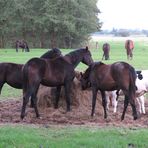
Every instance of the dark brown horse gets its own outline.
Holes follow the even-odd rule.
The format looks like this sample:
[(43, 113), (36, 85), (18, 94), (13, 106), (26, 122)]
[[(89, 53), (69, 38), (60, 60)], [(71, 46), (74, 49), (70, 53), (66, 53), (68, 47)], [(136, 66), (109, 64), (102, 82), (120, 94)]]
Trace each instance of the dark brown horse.
[(125, 94), (124, 107), (123, 113), (121, 119), (123, 121), (125, 114), (129, 101), (132, 107), (134, 120), (135, 119), (137, 119), (137, 113), (135, 103), (135, 97), (136, 85), (135, 87), (136, 74), (135, 70), (132, 66), (127, 63), (123, 62), (117, 62), (110, 65), (105, 64), (101, 62), (97, 62), (95, 63), (94, 63), (90, 66), (89, 67), (81, 77), (81, 81), (82, 89), (86, 89), (87, 87), (91, 87), (93, 96), (92, 99), (92, 109), (91, 116), (93, 116), (96, 102), (96, 97), (98, 90), (100, 90), (102, 98), (102, 103), (104, 110), (104, 118), (107, 118), (106, 107), (106, 98), (105, 91), (120, 90), (120, 89), (123, 90), (124, 96)]
[(79, 63), (81, 62), (87, 65), (90, 65), (93, 61), (91, 57), (91, 54), (87, 47), (85, 48), (78, 49), (69, 53), (62, 57), (62, 56), (53, 60), (48, 60), (37, 58), (33, 58), (28, 61), (24, 66), (23, 71), (23, 78), (24, 82), (23, 89), (23, 104), (21, 114), (21, 118), (23, 119), (25, 115), (25, 112), (26, 106), (29, 100), (29, 98), (31, 95), (34, 102), (34, 107), (36, 115), (36, 117), (39, 117), (39, 115), (37, 107), (37, 94), (40, 83), (41, 84), (46, 86), (55, 87), (57, 88), (55, 104), (54, 105), (55, 108), (58, 108), (59, 96), (60, 96), (61, 86), (64, 86), (65, 90), (66, 99), (67, 107), (67, 111), (70, 111), (70, 90), (72, 82), (75, 76), (75, 72), (74, 70)]
[(18, 52), (18, 49), (21, 48), (22, 48), (22, 52), (25, 52), (23, 51), (28, 52), (30, 51), (28, 45), (26, 41), (22, 40), (18, 40), (15, 42), (16, 48), (16, 52)]
[(108, 43), (104, 43), (103, 46), (102, 50), (103, 48), (103, 53), (102, 60), (103, 60), (105, 56), (105, 60), (109, 60), (109, 59), (110, 45)]
[[(23, 82), (22, 71), (23, 64), (9, 63), (3, 62), (5, 63), (0, 63), (0, 93), (1, 95), (1, 91), (4, 84), (6, 83), (12, 87), (14, 88), (21, 89), (22, 89)], [(59, 49), (55, 48), (53, 49), (52, 49), (48, 51), (40, 57), (43, 58), (51, 59), (54, 58), (61, 56), (61, 51)]]
[(127, 54), (127, 58), (128, 60), (132, 60), (133, 56), (134, 42), (131, 40), (126, 40), (125, 45), (126, 52)]

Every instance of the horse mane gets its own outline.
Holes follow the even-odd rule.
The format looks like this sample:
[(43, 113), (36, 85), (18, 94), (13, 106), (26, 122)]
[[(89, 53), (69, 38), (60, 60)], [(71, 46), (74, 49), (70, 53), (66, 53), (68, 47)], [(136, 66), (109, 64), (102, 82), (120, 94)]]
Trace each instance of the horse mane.
[(81, 49), (77, 49), (66, 54), (65, 56), (68, 56), (74, 58), (72, 57), (76, 58), (79, 53), (80, 55), (80, 52), (85, 52), (83, 51), (87, 49), (83, 48), (79, 48)]
[(83, 77), (84, 79), (88, 79), (91, 71), (95, 66), (96, 65), (100, 64), (99, 65), (105, 64), (103, 63), (99, 61), (100, 62), (94, 62), (90, 65), (89, 66), (85, 71)]

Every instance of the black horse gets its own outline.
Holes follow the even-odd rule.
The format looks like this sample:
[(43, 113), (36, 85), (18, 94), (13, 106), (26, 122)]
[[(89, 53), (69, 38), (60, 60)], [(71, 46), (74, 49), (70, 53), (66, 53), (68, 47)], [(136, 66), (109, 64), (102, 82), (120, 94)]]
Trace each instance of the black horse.
[[(10, 86), (14, 88), (21, 89), (23, 88), (23, 84), (22, 69), (24, 65), (23, 64), (9, 63), (3, 62), (5, 63), (0, 63), (0, 93), (1, 95), (1, 91), (4, 84), (6, 83)], [(61, 56), (61, 51), (59, 49), (55, 48), (53, 49), (52, 49), (48, 51), (40, 57), (42, 58), (51, 59)]]
[(21, 118), (23, 119), (25, 115), (25, 112), (26, 106), (29, 100), (29, 97), (32, 96), (32, 100), (34, 101), (33, 107), (34, 106), (36, 117), (39, 117), (39, 115), (37, 107), (37, 94), (40, 83), (41, 84), (46, 86), (55, 87), (57, 88), (55, 104), (54, 105), (55, 108), (58, 108), (59, 96), (60, 96), (61, 86), (64, 86), (65, 90), (66, 99), (67, 107), (67, 111), (70, 111), (70, 90), (72, 82), (75, 76), (75, 72), (74, 70), (79, 63), (82, 62), (87, 65), (90, 65), (93, 61), (91, 57), (91, 54), (87, 47), (85, 48), (78, 49), (58, 58), (54, 60), (48, 60), (37, 58), (33, 58), (28, 61), (24, 66), (23, 71), (23, 98), (23, 102), (21, 114)]
[(15, 42), (16, 48), (16, 52), (18, 52), (18, 49), (21, 48), (22, 48), (22, 52), (25, 52), (23, 51), (27, 52), (31, 51), (30, 50), (26, 41), (22, 40), (18, 40)]
[(124, 118), (125, 114), (129, 101), (132, 107), (133, 113), (133, 114), (135, 121), (137, 118), (137, 113), (135, 104), (136, 86), (135, 87), (136, 74), (135, 70), (132, 66), (127, 63), (123, 62), (116, 62), (110, 65), (105, 64), (101, 62), (97, 62), (95, 63), (94, 63), (86, 70), (84, 74), (81, 74), (81, 80), (82, 89), (86, 89), (87, 87), (91, 87), (93, 96), (92, 99), (92, 109), (91, 116), (93, 116), (96, 102), (96, 97), (98, 90), (100, 90), (102, 98), (102, 103), (104, 110), (104, 118), (107, 118), (106, 107), (106, 98), (105, 91), (120, 90), (120, 88), (123, 92), (125, 96), (124, 104), (124, 108), (123, 113), (121, 119), (122, 121)]
[(109, 60), (110, 58), (109, 59), (110, 48), (110, 44), (106, 43), (104, 43), (102, 49), (103, 49), (103, 53), (102, 60), (103, 60), (105, 56), (105, 60)]

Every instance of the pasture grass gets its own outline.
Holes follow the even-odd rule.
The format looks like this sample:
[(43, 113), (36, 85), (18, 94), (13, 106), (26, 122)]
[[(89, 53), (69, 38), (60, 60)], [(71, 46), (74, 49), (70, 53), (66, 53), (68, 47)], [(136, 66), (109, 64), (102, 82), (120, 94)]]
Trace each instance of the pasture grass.
[(148, 130), (147, 130), (143, 128), (119, 128), (109, 127), (103, 128), (97, 127), (75, 126), (57, 126), (59, 125), (53, 127), (51, 126), (47, 128), (37, 126), (27, 125), (26, 126), (22, 125), (17, 126), (15, 125), (3, 125), (0, 129), (0, 147), (3, 148), (128, 148), (128, 145), (134, 145), (135, 148), (144, 148), (148, 147)]

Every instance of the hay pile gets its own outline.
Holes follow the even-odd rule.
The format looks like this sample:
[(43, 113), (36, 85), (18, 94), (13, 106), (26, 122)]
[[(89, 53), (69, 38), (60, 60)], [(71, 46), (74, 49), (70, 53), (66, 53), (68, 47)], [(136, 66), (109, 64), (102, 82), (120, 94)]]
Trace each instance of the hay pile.
[[(90, 115), (92, 103), (92, 92), (93, 91), (89, 90), (82, 91), (81, 88), (79, 80), (76, 77), (73, 82), (70, 94), (71, 102), (72, 113), (73, 112), (80, 112), (78, 113), (82, 115), (85, 114)], [(51, 107), (53, 108), (53, 106), (55, 98), (55, 88), (51, 87), (46, 87), (42, 85), (41, 85), (37, 95), (38, 99), (38, 107), (39, 105), (40, 109), (43, 109)], [(66, 111), (66, 104), (64, 88), (63, 86), (61, 92), (60, 96), (59, 107), (60, 108), (61, 108)], [(102, 102), (101, 99), (100, 94), (98, 94), (96, 104), (96, 113), (98, 112), (102, 114), (103, 112)]]

